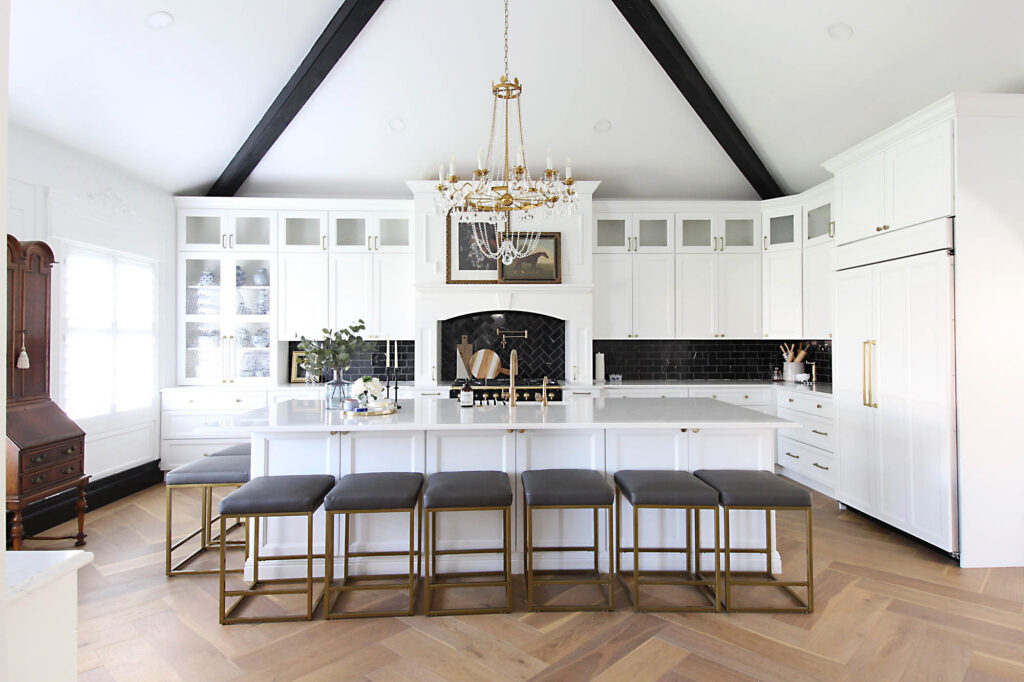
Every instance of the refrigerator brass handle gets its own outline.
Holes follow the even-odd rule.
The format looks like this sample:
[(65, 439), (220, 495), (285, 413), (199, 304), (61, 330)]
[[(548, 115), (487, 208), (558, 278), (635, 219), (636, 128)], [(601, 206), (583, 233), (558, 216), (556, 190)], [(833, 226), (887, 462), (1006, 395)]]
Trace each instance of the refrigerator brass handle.
[(873, 387), (872, 372), (873, 366), (872, 355), (872, 351), (871, 347), (877, 346), (877, 341), (872, 339), (869, 343), (868, 354), (867, 382), (868, 394), (868, 406), (874, 408), (878, 408), (878, 404), (873, 401)]
[(862, 341), (862, 404), (865, 406), (869, 406), (867, 394), (867, 347), (870, 341)]

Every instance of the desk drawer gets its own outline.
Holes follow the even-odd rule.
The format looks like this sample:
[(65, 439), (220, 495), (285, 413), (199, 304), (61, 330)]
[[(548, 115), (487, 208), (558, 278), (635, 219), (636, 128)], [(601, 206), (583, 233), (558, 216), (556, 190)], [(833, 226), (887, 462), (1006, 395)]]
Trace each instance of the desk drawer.
[(797, 441), (831, 452), (835, 452), (835, 435), (834, 422), (784, 408), (779, 408), (778, 417), (798, 422), (803, 425), (803, 429), (780, 429), (779, 434)]
[(779, 408), (786, 408), (825, 419), (833, 419), (833, 402), (831, 396), (817, 395), (792, 391), (779, 391), (778, 404)]
[(774, 403), (772, 388), (751, 387), (742, 389), (736, 388), (703, 388), (690, 390), (690, 397), (697, 398), (710, 398), (741, 406), (756, 405), (770, 405)]
[(20, 471), (24, 474), (48, 468), (66, 461), (81, 460), (83, 455), (83, 442), (79, 439), (67, 441), (40, 451), (30, 452), (24, 452), (20, 454)]
[(67, 461), (57, 466), (35, 472), (22, 474), (20, 478), (22, 494), (27, 494), (47, 488), (66, 480), (79, 478), (83, 471), (83, 459), (79, 457), (76, 461)]

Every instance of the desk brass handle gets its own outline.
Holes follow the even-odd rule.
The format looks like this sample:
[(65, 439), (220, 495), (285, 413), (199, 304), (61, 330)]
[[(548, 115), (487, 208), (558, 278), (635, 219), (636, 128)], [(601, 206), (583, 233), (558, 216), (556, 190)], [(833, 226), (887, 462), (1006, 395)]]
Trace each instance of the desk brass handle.
[(791, 458), (799, 459), (800, 457), (797, 455), (793, 455), (792, 453), (788, 452), (784, 453)]
[(828, 436), (828, 432), (822, 432), (812, 428), (811, 432), (820, 435), (824, 436)]
[(813, 466), (825, 470), (829, 470), (829, 467), (827, 466), (820, 465), (819, 463), (815, 462), (814, 461)]
[(75, 467), (71, 466), (67, 467), (62, 470), (62, 474), (66, 474), (65, 475), (73, 473), (75, 471)]
[(46, 459), (46, 455), (45, 454), (41, 454), (32, 458), (31, 461), (32, 463), (37, 464), (42, 462)]
[(30, 480), (30, 484), (37, 484), (41, 483), (45, 480), (46, 476), (40, 475)]
[(63, 451), (65, 455), (68, 455), (72, 454), (75, 452), (75, 448), (76, 447), (72, 446)]

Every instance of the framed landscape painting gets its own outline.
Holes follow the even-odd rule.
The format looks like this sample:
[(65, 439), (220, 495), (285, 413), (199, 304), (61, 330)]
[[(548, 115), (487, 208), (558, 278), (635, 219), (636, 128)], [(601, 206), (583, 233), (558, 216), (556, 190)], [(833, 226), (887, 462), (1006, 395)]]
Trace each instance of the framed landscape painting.
[(525, 257), (517, 259), (507, 266), (498, 261), (498, 282), (503, 283), (526, 284), (561, 284), (561, 233), (557, 232), (540, 233), (540, 238), (536, 248), (533, 253)]
[[(482, 254), (476, 244), (472, 222), (458, 214), (449, 213), (446, 220), (446, 236), (447, 260), (446, 283), (451, 284), (481, 284), (498, 283), (498, 263)], [(492, 248), (496, 248), (495, 239), (495, 223), (489, 222), (483, 231)]]

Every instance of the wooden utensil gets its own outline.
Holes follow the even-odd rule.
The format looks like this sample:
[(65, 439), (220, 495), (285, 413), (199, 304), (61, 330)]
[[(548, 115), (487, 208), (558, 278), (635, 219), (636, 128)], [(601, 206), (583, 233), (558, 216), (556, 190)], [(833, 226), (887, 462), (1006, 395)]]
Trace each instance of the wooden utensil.
[(499, 374), (509, 374), (509, 371), (502, 367), (500, 358), (494, 351), (487, 349), (482, 349), (473, 353), (469, 363), (470, 372), (473, 377), (480, 379), (495, 379)]
[(466, 378), (472, 378), (473, 374), (470, 368), (470, 359), (473, 354), (473, 344), (468, 342), (468, 335), (462, 335), (461, 342), (456, 346), (458, 355), (461, 361), (461, 363), (466, 373)]

